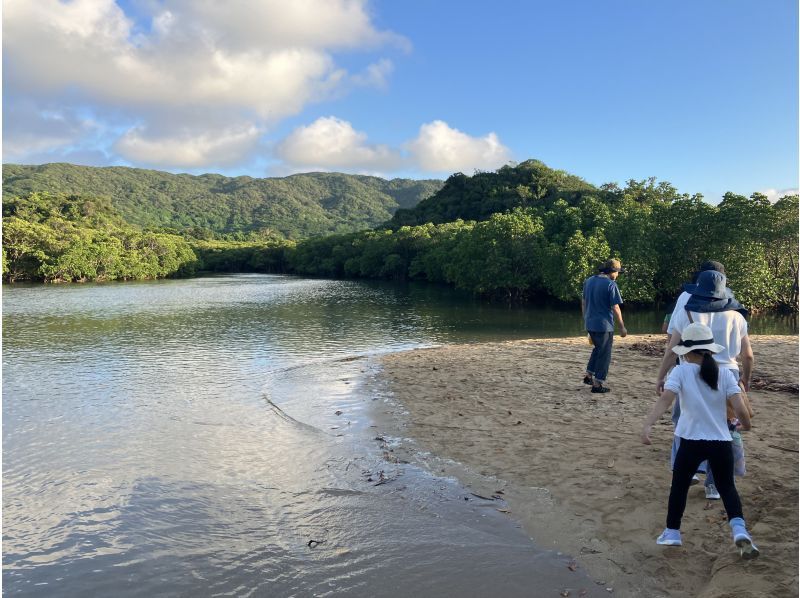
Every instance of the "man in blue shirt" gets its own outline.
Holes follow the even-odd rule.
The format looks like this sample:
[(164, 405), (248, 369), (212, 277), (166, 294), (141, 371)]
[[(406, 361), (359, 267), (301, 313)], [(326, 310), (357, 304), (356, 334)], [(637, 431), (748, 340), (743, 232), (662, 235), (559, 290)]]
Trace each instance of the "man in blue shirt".
[(609, 259), (599, 269), (600, 273), (586, 279), (583, 286), (582, 307), (586, 328), (593, 346), (583, 382), (592, 385), (591, 393), (606, 393), (611, 391), (604, 385), (610, 364), (614, 330), (614, 316), (620, 325), (620, 336), (625, 337), (627, 333), (619, 306), (623, 301), (615, 281), (620, 273), (625, 273), (619, 260)]

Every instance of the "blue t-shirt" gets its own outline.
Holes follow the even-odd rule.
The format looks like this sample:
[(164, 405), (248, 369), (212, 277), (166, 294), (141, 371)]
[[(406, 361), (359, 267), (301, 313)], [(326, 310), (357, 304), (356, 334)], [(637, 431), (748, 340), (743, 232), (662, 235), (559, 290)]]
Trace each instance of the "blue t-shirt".
[(585, 280), (583, 290), (585, 327), (588, 332), (614, 332), (612, 306), (624, 303), (616, 283), (608, 277), (596, 275)]

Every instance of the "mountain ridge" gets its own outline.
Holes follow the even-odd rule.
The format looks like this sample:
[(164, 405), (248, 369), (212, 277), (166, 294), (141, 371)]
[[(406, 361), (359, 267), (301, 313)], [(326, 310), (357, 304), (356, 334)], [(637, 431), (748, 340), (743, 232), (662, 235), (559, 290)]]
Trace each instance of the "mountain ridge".
[(247, 176), (230, 177), (212, 173), (195, 175), (121, 166), (83, 166), (66, 163), (50, 163), (38, 165), (3, 164), (3, 191), (7, 196), (19, 197), (38, 192), (108, 197), (127, 223), (140, 227), (183, 230), (194, 228), (207, 231), (214, 235), (251, 232), (268, 229), (290, 239), (298, 239), (375, 227), (390, 219), (397, 209), (411, 208), (440, 189), (444, 181), (433, 179), (383, 179), (375, 176), (317, 172), (292, 174), (285, 177), (258, 178)]

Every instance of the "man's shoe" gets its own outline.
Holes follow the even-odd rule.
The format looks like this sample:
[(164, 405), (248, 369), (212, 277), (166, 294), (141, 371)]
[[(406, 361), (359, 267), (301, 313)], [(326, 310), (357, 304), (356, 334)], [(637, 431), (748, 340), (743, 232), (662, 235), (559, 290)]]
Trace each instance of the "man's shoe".
[(598, 385), (596, 386), (592, 386), (591, 391), (593, 393), (607, 393), (611, 391), (611, 389), (602, 385)]
[(583, 383), (589, 385), (593, 385), (593, 380), (592, 376), (588, 375), (585, 375), (583, 379)]
[(739, 549), (741, 557), (748, 560), (757, 558), (761, 554), (759, 550), (753, 542), (751, 537), (747, 531), (744, 520), (739, 517), (730, 520), (729, 524), (731, 528), (733, 537), (735, 544)]
[(658, 545), (673, 546), (681, 546), (682, 544), (681, 535), (680, 530), (666, 528), (662, 533), (657, 539), (656, 541)]
[(719, 500), (721, 497), (714, 484), (709, 484), (705, 486), (705, 495), (706, 499), (713, 500)]

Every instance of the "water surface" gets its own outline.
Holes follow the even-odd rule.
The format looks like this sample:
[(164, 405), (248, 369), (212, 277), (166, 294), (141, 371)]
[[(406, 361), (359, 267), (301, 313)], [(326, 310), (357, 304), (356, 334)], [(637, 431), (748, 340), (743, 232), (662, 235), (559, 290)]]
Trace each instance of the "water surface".
[[(364, 382), (375, 375), (374, 354), (440, 343), (581, 334), (580, 314), (573, 310), (525, 309), (486, 305), (439, 287), (303, 279), (263, 275), (231, 275), (174, 281), (58, 286), (19, 286), (3, 288), (3, 585), (8, 596), (160, 595), (388, 596), (397, 595), (530, 595), (531, 584), (555, 589), (592, 582), (565, 569), (559, 555), (541, 551), (493, 503), (472, 498), (459, 485), (390, 458), (391, 439), (377, 440), (370, 411), (387, 399), (367, 393)], [(626, 317), (630, 332), (656, 331), (662, 316), (656, 312), (638, 312)]]

